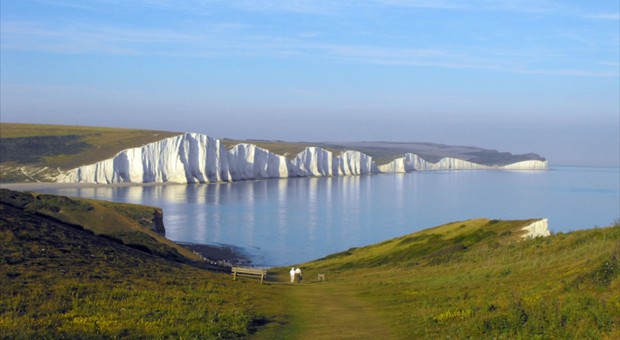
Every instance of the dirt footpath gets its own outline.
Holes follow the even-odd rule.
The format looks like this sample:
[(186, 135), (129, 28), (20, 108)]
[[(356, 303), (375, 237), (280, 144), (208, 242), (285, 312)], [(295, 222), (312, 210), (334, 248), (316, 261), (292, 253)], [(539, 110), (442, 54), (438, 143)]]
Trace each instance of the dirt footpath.
[(330, 282), (315, 282), (301, 285), (291, 285), (287, 290), (288, 300), (290, 304), (289, 308), (292, 314), (290, 327), (295, 338), (302, 339), (392, 339), (389, 324), (378, 315), (374, 306), (358, 297), (346, 284)]

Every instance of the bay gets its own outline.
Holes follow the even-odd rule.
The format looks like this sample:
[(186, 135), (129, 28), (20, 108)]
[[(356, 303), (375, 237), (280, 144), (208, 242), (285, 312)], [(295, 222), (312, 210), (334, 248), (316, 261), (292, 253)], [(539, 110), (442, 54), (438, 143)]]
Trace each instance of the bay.
[(494, 170), (456, 171), (435, 171), (363, 176), (278, 179), (215, 184), (120, 186), (32, 186), (27, 190), (70, 196), (158, 206), (163, 209), (167, 237), (173, 241), (236, 246), (245, 251), (256, 266), (278, 266), (304, 262), (351, 248), (379, 242), (416, 231), (450, 222), (482, 217), (493, 219), (515, 219), (548, 218), (551, 232), (561, 232), (610, 225), (620, 217), (620, 172), (619, 168), (554, 167), (546, 171), (498, 171)]

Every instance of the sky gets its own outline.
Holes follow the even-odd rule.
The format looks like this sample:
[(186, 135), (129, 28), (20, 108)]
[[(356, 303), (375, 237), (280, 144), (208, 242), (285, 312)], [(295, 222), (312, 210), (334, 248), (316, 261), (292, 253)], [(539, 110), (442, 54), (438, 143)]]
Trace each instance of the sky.
[(284, 1), (268, 0), (3, 0), (0, 6), (0, 121), (119, 127), (202, 133), (218, 138), (253, 139), (318, 142), (325, 141), (371, 141), (426, 142), (480, 147), (518, 154), (536, 152), (548, 159), (550, 165), (620, 166), (620, 2), (616, 0), (434, 0)]

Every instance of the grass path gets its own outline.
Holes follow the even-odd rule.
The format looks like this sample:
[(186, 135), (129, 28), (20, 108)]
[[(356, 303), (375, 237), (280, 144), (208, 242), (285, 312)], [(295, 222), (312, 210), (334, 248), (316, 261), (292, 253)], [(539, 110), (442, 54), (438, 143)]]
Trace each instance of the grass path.
[(286, 302), (286, 308), (290, 318), (284, 329), (279, 330), (277, 334), (263, 334), (258, 337), (287, 339), (291, 338), (298, 339), (353, 339), (390, 338), (390, 328), (387, 322), (381, 319), (374, 306), (357, 296), (354, 289), (350, 289), (349, 285), (338, 282), (331, 282), (314, 282), (294, 285), (282, 284), (281, 290)]

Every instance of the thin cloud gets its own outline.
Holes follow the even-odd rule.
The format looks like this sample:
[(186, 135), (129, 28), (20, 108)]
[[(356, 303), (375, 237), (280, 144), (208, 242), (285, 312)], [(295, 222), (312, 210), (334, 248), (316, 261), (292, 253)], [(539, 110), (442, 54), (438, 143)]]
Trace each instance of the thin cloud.
[[(85, 0), (81, 1), (61, 0), (40, 0), (61, 6), (110, 7), (154, 8), (165, 10), (204, 12), (210, 7), (225, 7), (234, 11), (297, 11), (321, 15), (325, 13), (343, 13), (342, 20), (327, 20), (329, 25), (335, 25), (344, 32), (326, 30), (321, 25), (300, 25), (299, 29), (282, 30), (276, 25), (266, 24), (262, 26), (250, 16), (223, 17), (221, 22), (213, 22), (213, 17), (206, 20), (169, 21), (162, 27), (120, 25), (104, 22), (61, 21), (57, 18), (43, 19), (48, 21), (31, 21), (1, 20), (2, 51), (41, 51), (70, 54), (146, 55), (153, 56), (207, 58), (252, 57), (261, 56), (346, 63), (495, 70), (516, 73), (538, 73), (600, 77), (617, 76), (617, 66), (583, 62), (585, 54), (603, 53), (609, 49), (609, 40), (617, 50), (617, 39), (596, 39), (588, 32), (577, 31), (564, 34), (563, 40), (571, 39), (571, 44), (553, 44), (544, 48), (521, 44), (513, 44), (505, 37), (489, 38), (480, 44), (466, 44), (451, 34), (437, 35), (438, 39), (429, 39), (423, 31), (416, 35), (394, 37), (403, 31), (372, 31), (370, 39), (359, 32), (359, 28), (364, 26), (347, 19), (344, 15), (351, 8), (381, 6), (397, 8), (431, 8), (439, 10), (472, 10), (472, 6), (479, 10), (546, 11), (554, 4), (547, 1), (521, 0), (492, 1), (477, 0), (464, 3), (459, 1), (400, 0), (332, 1), (275, 1), (159, 0)], [(557, 36), (551, 37), (547, 32), (529, 38), (558, 42)], [(615, 12), (592, 16), (604, 20), (619, 17)], [(575, 42), (588, 45), (589, 49), (576, 48)], [(549, 70), (538, 71), (548, 64)], [(566, 61), (564, 70), (558, 69)], [(577, 18), (584, 21), (583, 14)]]
[(139, 54), (150, 45), (161, 44), (174, 44), (195, 42), (201, 40), (201, 37), (168, 30), (151, 30), (128, 28), (121, 28), (114, 26), (103, 26), (81, 25), (76, 24), (59, 28), (39, 23), (23, 21), (3, 21), (2, 26), (2, 50), (19, 50), (26, 51), (31, 50), (58, 53), (80, 54), (99, 53), (122, 55), (128, 54), (132, 55)]
[(616, 21), (620, 21), (620, 13), (596, 13), (598, 14), (594, 14), (588, 15), (586, 17), (587, 19), (602, 20)]
[(434, 9), (450, 10), (466, 8), (468, 6), (461, 1), (437, 0), (378, 0), (376, 1), (370, 1), (369, 3), (387, 7), (419, 8)]
[[(213, 58), (267, 56), (285, 58), (321, 59), (337, 63), (350, 63), (418, 67), (428, 67), (495, 70), (504, 72), (534, 74), (551, 74), (567, 76), (594, 77), (618, 77), (618, 71), (616, 66), (599, 64), (603, 70), (579, 70), (553, 69), (541, 70), (527, 64), (561, 57), (563, 55), (540, 51), (502, 50), (472, 50), (464, 51), (451, 49), (429, 48), (402, 48), (344, 43), (323, 43), (305, 38), (293, 38), (263, 35), (250, 35), (243, 33), (246, 26), (242, 24), (231, 24), (211, 25), (211, 29), (201, 33), (191, 34), (170, 30), (108, 26), (76, 25), (58, 28), (32, 22), (4, 21), (2, 25), (2, 50), (39, 51), (63, 54), (155, 55), (170, 57), (188, 57)], [(220, 33), (225, 28), (230, 35)]]

